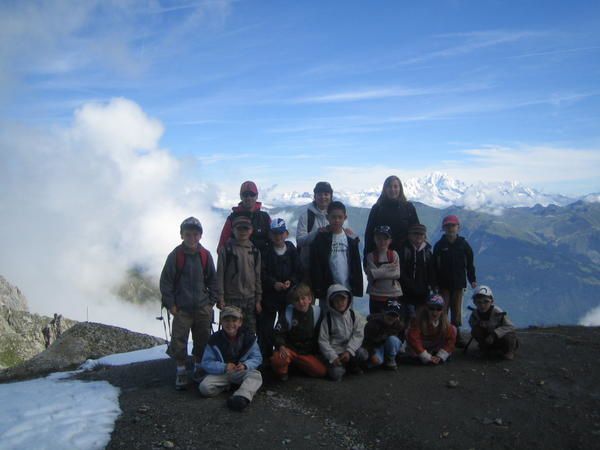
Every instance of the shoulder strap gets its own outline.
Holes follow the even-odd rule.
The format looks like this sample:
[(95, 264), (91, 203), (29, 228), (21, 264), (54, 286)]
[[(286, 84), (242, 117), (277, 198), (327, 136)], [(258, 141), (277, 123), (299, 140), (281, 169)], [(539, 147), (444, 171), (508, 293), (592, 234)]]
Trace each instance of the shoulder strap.
[(285, 312), (285, 318), (287, 322), (288, 329), (292, 328), (291, 327), (292, 320), (293, 314), (293, 304), (292, 306), (291, 304), (287, 306)]
[(315, 222), (315, 214), (309, 207), (307, 210), (307, 232), (309, 233), (311, 232)]
[(176, 248), (176, 269), (174, 282), (173, 286), (175, 290), (179, 284), (185, 262), (185, 253), (183, 249), (182, 244)]
[(208, 264), (209, 252), (204, 247), (200, 246), (199, 251), (203, 273), (204, 282), (205, 288), (207, 288), (208, 272), (207, 268)]
[(327, 311), (326, 315), (328, 327), (329, 334), (331, 331), (332, 325), (332, 321), (330, 311)]
[(350, 312), (353, 324), (354, 325), (356, 321), (356, 315), (354, 310), (352, 309), (350, 309)]
[(316, 329), (317, 327), (317, 325), (321, 323), (320, 322), (319, 320), (321, 315), (320, 307), (317, 305), (312, 305), (313, 317), (313, 323), (315, 326)]
[(388, 263), (389, 263), (393, 262), (394, 258), (393, 254), (394, 252), (393, 250), (389, 249), (387, 251), (387, 257)]

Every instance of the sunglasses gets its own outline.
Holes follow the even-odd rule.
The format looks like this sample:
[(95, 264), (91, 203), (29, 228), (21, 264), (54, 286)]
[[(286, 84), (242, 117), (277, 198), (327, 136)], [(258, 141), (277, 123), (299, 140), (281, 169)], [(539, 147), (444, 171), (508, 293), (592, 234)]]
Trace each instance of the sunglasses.
[(439, 306), (428, 306), (427, 308), (431, 311), (442, 311), (443, 309), (443, 307)]
[(256, 197), (257, 195), (258, 194), (249, 191), (241, 193), (242, 197)]

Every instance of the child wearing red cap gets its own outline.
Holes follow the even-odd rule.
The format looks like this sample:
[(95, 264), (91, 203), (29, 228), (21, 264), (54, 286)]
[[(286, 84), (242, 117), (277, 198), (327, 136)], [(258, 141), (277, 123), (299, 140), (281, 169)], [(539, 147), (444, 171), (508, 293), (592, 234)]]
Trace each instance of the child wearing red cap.
[(463, 347), (465, 343), (460, 334), (460, 327), (462, 323), (462, 302), (464, 289), (467, 287), (466, 278), (473, 289), (477, 286), (475, 272), (473, 252), (471, 247), (464, 237), (457, 235), (461, 225), (456, 215), (448, 215), (443, 220), (442, 227), (444, 234), (434, 247), (433, 254), (436, 287), (439, 293), (443, 297), (446, 311), (450, 310), (451, 322), (457, 329), (457, 347)]

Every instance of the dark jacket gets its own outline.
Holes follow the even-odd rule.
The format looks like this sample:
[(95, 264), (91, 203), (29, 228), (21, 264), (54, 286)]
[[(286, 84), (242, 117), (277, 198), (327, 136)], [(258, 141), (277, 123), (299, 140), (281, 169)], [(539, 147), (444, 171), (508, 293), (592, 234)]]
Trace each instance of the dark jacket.
[[(172, 251), (168, 256), (162, 271), (160, 279), (160, 288), (163, 305), (169, 310), (175, 305), (180, 309), (189, 313), (207, 305), (214, 305), (217, 300), (217, 280), (214, 262), (209, 252), (205, 275), (199, 251), (194, 251), (181, 244)], [(177, 278), (176, 255), (179, 248), (184, 250), (184, 264), (178, 279)]]
[(476, 281), (473, 253), (472, 249), (466, 240), (462, 236), (458, 236), (454, 243), (450, 243), (444, 234), (441, 239), (435, 244), (433, 253), (435, 269), (435, 275), (436, 283), (439, 288), (452, 289), (457, 289), (466, 288), (465, 273), (470, 284)]
[(427, 300), (431, 287), (435, 285), (435, 276), (434, 263), (432, 255), (432, 248), (430, 244), (426, 242), (417, 250), (410, 241), (406, 240), (403, 244), (399, 252), (401, 272), (400, 281), (404, 297), (403, 301), (407, 302), (416, 306), (422, 304)]
[(234, 340), (229, 339), (224, 330), (218, 331), (209, 338), (201, 363), (201, 367), (209, 374), (221, 374), (226, 373), (227, 364), (231, 363), (235, 364), (242, 363), (250, 370), (257, 369), (262, 362), (262, 357), (257, 343), (256, 336), (246, 328), (242, 327)]
[(367, 318), (367, 324), (365, 325), (363, 347), (371, 354), (373, 354), (375, 348), (385, 344), (386, 339), (390, 336), (396, 336), (404, 340), (405, 326), (401, 319), (390, 326), (384, 320), (384, 314), (381, 313), (369, 315)]
[(365, 240), (364, 255), (366, 255), (375, 249), (374, 237), (373, 235), (375, 227), (381, 225), (386, 225), (391, 227), (392, 233), (392, 242), (389, 248), (398, 252), (403, 242), (407, 239), (408, 229), (411, 225), (419, 223), (419, 219), (415, 208), (413, 204), (409, 202), (401, 202), (384, 199), (381, 203), (377, 203), (371, 208), (368, 219), (365, 232)]
[[(301, 355), (316, 354), (318, 350), (318, 342), (320, 321), (319, 319), (320, 313), (318, 305), (311, 305), (308, 311), (304, 313), (294, 308), (293, 305), (288, 305), (286, 309), (286, 313), (281, 315), (275, 328), (274, 335), (274, 343), (276, 350), (283, 346), (288, 347)], [(291, 315), (291, 323), (287, 320)]]
[(219, 241), (217, 251), (227, 243), (232, 236), (232, 221), (236, 214), (247, 214), (250, 218), (253, 227), (253, 231), (250, 239), (257, 248), (262, 251), (269, 241), (269, 234), (271, 219), (268, 213), (264, 211), (261, 211), (262, 202), (256, 202), (254, 209), (252, 211), (248, 211), (242, 208), (241, 204), (232, 208), (232, 212), (228, 217), (223, 227)]
[[(261, 278), (263, 286), (263, 308), (272, 308), (278, 310), (285, 307), (287, 295), (290, 289), (298, 283), (302, 276), (302, 270), (300, 262), (300, 258), (296, 248), (293, 243), (286, 241), (286, 252), (281, 256), (276, 253), (272, 244), (267, 245), (262, 254), (261, 265)], [(274, 288), (274, 282), (284, 282), (288, 280), (292, 281), (289, 290), (277, 291)]]
[[(332, 247), (332, 234), (330, 231), (319, 233), (310, 246), (310, 271), (311, 287), (316, 298), (325, 298), (328, 287), (334, 283), (329, 261)], [(347, 236), (348, 248), (348, 258), (350, 290), (353, 296), (358, 297), (362, 297), (363, 293), (363, 276), (362, 267), (359, 250), (359, 239), (356, 237), (351, 237)]]

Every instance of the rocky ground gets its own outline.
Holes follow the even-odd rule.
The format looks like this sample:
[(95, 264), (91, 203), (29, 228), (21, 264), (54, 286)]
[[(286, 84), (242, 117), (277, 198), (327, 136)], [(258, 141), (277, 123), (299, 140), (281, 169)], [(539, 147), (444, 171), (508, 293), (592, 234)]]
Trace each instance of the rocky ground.
[(478, 359), (475, 347), (466, 355), (458, 351), (450, 363), (437, 368), (405, 364), (396, 373), (377, 369), (361, 376), (349, 376), (340, 383), (309, 379), (301, 375), (293, 376), (285, 383), (277, 382), (266, 372), (264, 386), (248, 409), (241, 413), (230, 412), (225, 405), (226, 393), (210, 400), (201, 398), (192, 384), (187, 392), (176, 392), (173, 387), (174, 363), (168, 360), (102, 369), (81, 376), (85, 379), (104, 379), (121, 388), (120, 402), (123, 413), (117, 422), (108, 449), (205, 448), (235, 448), (252, 449), (275, 448), (442, 448), (447, 449), (512, 448), (597, 448), (600, 429), (600, 328), (559, 327), (548, 329), (531, 329), (520, 332), (521, 347), (515, 361)]

